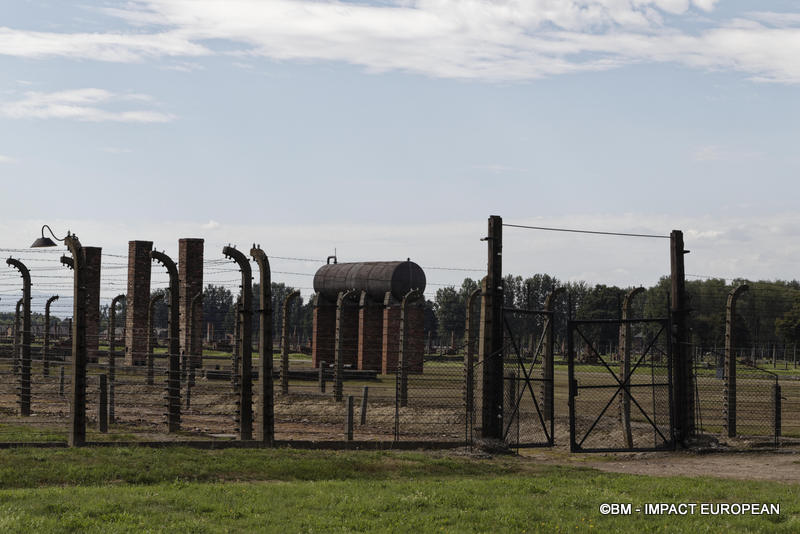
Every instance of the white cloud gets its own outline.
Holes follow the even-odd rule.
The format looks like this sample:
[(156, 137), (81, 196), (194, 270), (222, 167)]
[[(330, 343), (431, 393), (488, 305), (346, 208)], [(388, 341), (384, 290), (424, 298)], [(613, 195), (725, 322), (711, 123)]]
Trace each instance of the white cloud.
[(129, 33), (74, 33), (35, 32), (6, 28), (0, 28), (0, 53), (28, 57), (60, 56), (111, 61), (141, 61), (151, 57), (195, 57), (214, 54), (214, 42), (225, 42), (226, 53), (266, 57), (281, 60), (325, 60), (350, 62), (374, 71), (399, 70), (439, 77), (493, 80), (522, 80), (579, 71), (607, 69), (635, 62), (672, 62), (707, 69), (729, 69), (745, 72), (754, 79), (800, 84), (800, 14), (744, 13), (741, 18), (712, 26), (691, 34), (674, 25), (674, 16), (694, 20), (699, 12), (712, 12), (717, 0), (398, 0), (378, 6), (329, 0), (232, 0), (224, 3), (192, 0), (135, 0), (104, 12), (127, 21), (133, 27)]
[(202, 225), (202, 228), (205, 229), (211, 230), (216, 229), (220, 227), (220, 223), (214, 220), (209, 220), (208, 222)]
[(153, 99), (147, 95), (137, 94), (119, 94), (95, 87), (47, 93), (41, 92), (27, 92), (21, 100), (0, 102), (0, 116), (15, 119), (33, 118), (44, 119), (70, 119), (91, 122), (104, 122), (159, 123), (172, 121), (175, 116), (162, 112), (142, 109), (128, 110), (108, 109), (109, 105), (114, 106), (121, 102), (149, 102)]
[(0, 164), (7, 163), (12, 163), (16, 161), (15, 159), (5, 155), (0, 154)]

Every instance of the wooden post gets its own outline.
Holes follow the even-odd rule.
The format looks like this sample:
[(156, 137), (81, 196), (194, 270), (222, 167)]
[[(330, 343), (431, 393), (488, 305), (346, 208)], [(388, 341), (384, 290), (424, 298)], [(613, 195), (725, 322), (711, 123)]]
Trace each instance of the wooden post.
[(362, 392), (361, 404), (360, 415), (360, 425), (365, 425), (366, 423), (367, 412), (368, 400), (368, 395), (369, 387), (364, 385)]
[(76, 235), (67, 235), (65, 243), (72, 254), (73, 266), (73, 312), (72, 335), (72, 375), (71, 388), (69, 446), (81, 446), (85, 444), (86, 436), (86, 382), (87, 348), (86, 338), (87, 322), (87, 298), (85, 257), (83, 249)]
[(483, 362), (482, 371), (482, 386), (481, 435), (485, 438), (502, 439), (503, 429), (503, 335), (504, 331), (503, 320), (502, 236), (502, 218), (498, 216), (490, 216), (488, 222), (488, 236), (484, 239), (488, 242), (487, 287), (482, 297), (480, 358)]
[(735, 342), (734, 329), (736, 302), (739, 296), (749, 289), (747, 285), (743, 284), (730, 291), (727, 299), (726, 310), (725, 353), (725, 383), (724, 387), (725, 393), (724, 414), (725, 412), (724, 424), (727, 429), (727, 433), (728, 437), (736, 437), (736, 406), (737, 402)]
[(673, 392), (675, 439), (684, 445), (694, 432), (694, 395), (692, 362), (689, 347), (689, 338), (688, 319), (689, 309), (685, 287), (685, 280), (684, 257), (689, 251), (684, 249), (683, 234), (680, 230), (673, 230), (670, 235), (671, 279), (671, 291), (670, 298), (673, 333)]
[(107, 384), (107, 378), (105, 374), (101, 374), (99, 377), (99, 392), (98, 415), (98, 421), (99, 431), (105, 434), (108, 430), (108, 407)]
[(354, 412), (354, 398), (352, 395), (348, 395), (346, 405), (346, 438), (349, 442), (353, 440)]

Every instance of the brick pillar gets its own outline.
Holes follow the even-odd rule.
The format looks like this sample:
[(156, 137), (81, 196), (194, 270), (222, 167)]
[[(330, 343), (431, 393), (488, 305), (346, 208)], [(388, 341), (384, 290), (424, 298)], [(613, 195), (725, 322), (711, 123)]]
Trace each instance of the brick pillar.
[(412, 303), (406, 313), (405, 335), (407, 336), (405, 362), (409, 373), (423, 373), (424, 341), (424, 298), (418, 302)]
[(336, 303), (327, 300), (318, 293), (314, 297), (312, 337), (312, 366), (317, 369), (322, 362), (332, 364), (334, 360), (335, 336)]
[(190, 306), (195, 295), (203, 292), (203, 260), (204, 240), (200, 238), (185, 238), (179, 240), (179, 259), (178, 263), (179, 277), (180, 333), (180, 350), (189, 360), (194, 367), (200, 367), (202, 363), (202, 328), (203, 318), (201, 301), (195, 301), (195, 314), (191, 313)]
[(358, 363), (359, 335), (359, 308), (353, 300), (347, 299), (341, 304), (340, 321), (340, 334), (342, 341), (341, 345), (342, 357), (342, 365), (355, 369)]
[(369, 298), (366, 291), (362, 291), (359, 303), (358, 330), (358, 369), (381, 371), (383, 324), (383, 310), (381, 305)]
[(396, 372), (399, 357), (400, 327), (400, 317), (401, 311), (400, 302), (393, 298), (390, 292), (387, 292), (384, 300), (383, 319), (382, 351), (381, 372), (385, 374)]
[(84, 257), (86, 292), (86, 306), (87, 322), (86, 327), (87, 361), (91, 363), (97, 363), (99, 360), (98, 354), (100, 327), (100, 289), (101, 267), (101, 247), (82, 247)]
[(152, 249), (152, 241), (129, 241), (128, 276), (128, 289), (126, 297), (126, 325), (125, 348), (125, 365), (143, 365), (146, 360), (149, 335), (147, 329), (150, 298), (151, 263), (150, 253)]

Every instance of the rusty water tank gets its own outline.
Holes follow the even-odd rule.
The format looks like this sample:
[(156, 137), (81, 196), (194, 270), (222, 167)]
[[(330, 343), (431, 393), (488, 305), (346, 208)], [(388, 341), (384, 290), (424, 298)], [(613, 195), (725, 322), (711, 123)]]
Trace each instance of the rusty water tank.
[(424, 272), (420, 266), (410, 261), (372, 262), (362, 262), (329, 264), (322, 267), (315, 273), (313, 285), (314, 290), (329, 300), (336, 300), (339, 292), (350, 290), (366, 291), (371, 298), (377, 301), (383, 301), (386, 292), (391, 292), (395, 299), (400, 300), (412, 289), (424, 291), (426, 284), (426, 278)]

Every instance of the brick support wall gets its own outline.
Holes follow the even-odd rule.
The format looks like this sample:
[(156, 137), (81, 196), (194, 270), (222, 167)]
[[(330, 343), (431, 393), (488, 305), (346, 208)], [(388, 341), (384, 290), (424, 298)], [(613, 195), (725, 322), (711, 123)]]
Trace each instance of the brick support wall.
[(410, 305), (406, 317), (407, 321), (405, 327), (407, 331), (403, 334), (407, 337), (406, 344), (407, 355), (405, 355), (406, 365), (409, 373), (423, 373), (424, 341), (424, 300)]
[(126, 297), (126, 320), (125, 365), (143, 365), (146, 360), (148, 340), (148, 334), (147, 330), (150, 296), (151, 262), (150, 253), (152, 249), (152, 241), (129, 241), (128, 274), (128, 289)]
[(382, 350), (381, 373), (386, 374), (396, 372), (399, 355), (400, 329), (400, 319), (401, 309), (400, 302), (393, 298), (391, 294), (387, 292), (384, 302), (383, 315)]
[(335, 336), (336, 308), (336, 304), (328, 301), (317, 293), (314, 298), (312, 337), (312, 366), (317, 369), (321, 363), (332, 364), (334, 360)]
[(86, 332), (87, 354), (88, 362), (97, 363), (99, 358), (98, 351), (99, 345), (100, 323), (100, 292), (101, 270), (101, 247), (83, 247), (84, 263), (86, 267), (85, 275), (86, 289), (86, 310), (87, 317)]
[(203, 292), (203, 264), (204, 240), (199, 238), (185, 238), (179, 240), (179, 258), (178, 262), (179, 280), (180, 326), (180, 351), (188, 357), (194, 367), (200, 367), (202, 363), (202, 338), (203, 322), (202, 301), (196, 301), (194, 313), (190, 309), (194, 296)]
[(357, 303), (347, 298), (342, 304), (342, 308), (340, 314), (340, 326), (339, 324), (341, 339), (342, 361), (343, 365), (355, 369), (358, 363), (359, 329), (359, 307)]
[(359, 304), (358, 329), (358, 369), (381, 371), (383, 332), (383, 311), (381, 303), (375, 302), (367, 296), (366, 292), (362, 292)]

